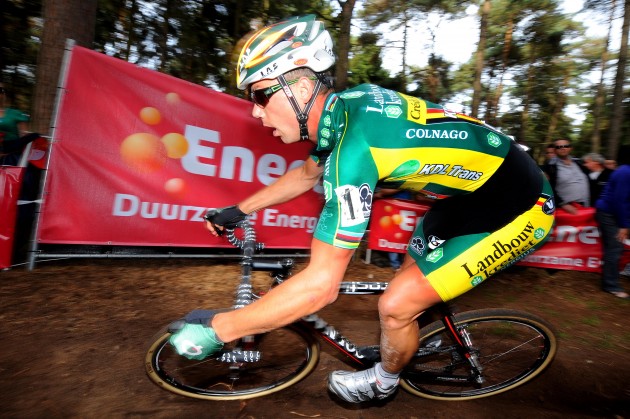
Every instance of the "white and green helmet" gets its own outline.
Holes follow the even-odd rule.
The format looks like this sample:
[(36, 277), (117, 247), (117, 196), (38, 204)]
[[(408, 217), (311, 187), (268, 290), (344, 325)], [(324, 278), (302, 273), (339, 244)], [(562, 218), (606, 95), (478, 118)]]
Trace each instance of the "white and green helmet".
[(331, 68), (335, 61), (332, 39), (322, 22), (316, 20), (314, 15), (305, 16), (292, 18), (264, 28), (258, 31), (248, 39), (241, 52), (238, 60), (236, 78), (238, 89), (243, 90), (253, 83), (263, 79), (273, 79), (287, 72), (303, 67), (311, 68), (316, 74)]

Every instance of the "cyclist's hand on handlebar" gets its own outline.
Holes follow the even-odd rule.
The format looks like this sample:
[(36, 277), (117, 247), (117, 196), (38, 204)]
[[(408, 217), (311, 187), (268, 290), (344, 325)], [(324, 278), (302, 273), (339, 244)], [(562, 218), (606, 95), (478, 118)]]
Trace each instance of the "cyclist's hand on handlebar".
[(169, 329), (173, 333), (168, 342), (174, 346), (178, 354), (190, 359), (201, 360), (221, 350), (224, 344), (217, 336), (213, 328), (209, 326), (215, 312), (208, 310), (194, 310), (186, 315), (184, 319), (173, 323)]
[(236, 204), (232, 206), (209, 210), (204, 217), (206, 221), (206, 227), (213, 235), (218, 236), (222, 234), (224, 228), (216, 228), (221, 227), (233, 228), (237, 223), (246, 219), (248, 215), (240, 210)]

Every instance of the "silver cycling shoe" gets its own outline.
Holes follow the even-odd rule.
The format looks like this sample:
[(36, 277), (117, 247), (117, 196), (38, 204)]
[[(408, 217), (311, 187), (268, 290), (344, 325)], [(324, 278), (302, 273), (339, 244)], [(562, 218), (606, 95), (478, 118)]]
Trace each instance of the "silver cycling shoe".
[(388, 397), (394, 393), (397, 387), (397, 384), (386, 389), (382, 389), (377, 381), (373, 367), (366, 370), (356, 372), (336, 371), (329, 374), (328, 387), (330, 391), (343, 400), (352, 403), (358, 403), (375, 399), (383, 399)]

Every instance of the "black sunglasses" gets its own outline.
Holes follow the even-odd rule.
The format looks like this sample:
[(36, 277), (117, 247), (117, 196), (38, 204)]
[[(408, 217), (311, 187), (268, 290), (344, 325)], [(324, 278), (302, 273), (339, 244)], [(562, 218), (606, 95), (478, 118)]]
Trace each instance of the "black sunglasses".
[[(277, 84), (269, 87), (253, 90), (252, 89), (249, 95), (251, 101), (262, 108), (266, 107), (271, 97), (276, 93), (282, 89), (282, 84)], [(298, 80), (293, 80), (295, 81), (288, 82), (289, 85), (294, 83)]]
[(556, 145), (555, 148), (556, 149), (571, 148), (571, 145)]
[[(254, 90), (251, 90), (249, 94), (250, 100), (261, 108), (265, 108), (269, 102), (270, 98), (276, 93), (282, 89), (282, 84), (277, 84), (268, 87)], [(299, 78), (287, 82), (287, 85), (292, 85), (298, 82)], [(308, 77), (312, 80), (317, 80), (317, 77)]]

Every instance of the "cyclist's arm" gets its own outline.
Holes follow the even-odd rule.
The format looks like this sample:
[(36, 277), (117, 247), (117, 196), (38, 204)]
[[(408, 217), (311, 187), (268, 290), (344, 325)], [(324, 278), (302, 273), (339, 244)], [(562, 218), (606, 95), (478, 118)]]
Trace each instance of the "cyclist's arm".
[(306, 192), (314, 187), (323, 173), (323, 167), (318, 166), (311, 158), (308, 158), (304, 165), (290, 170), (270, 185), (255, 193), (238, 204), (239, 209), (245, 213), (250, 214), (261, 209), (288, 201)]
[(271, 290), (260, 299), (241, 309), (230, 312), (217, 314), (212, 321), (212, 325), (220, 339), (227, 342), (247, 335), (260, 333), (278, 328), (318, 311), (335, 300), (338, 294), (339, 286), (354, 250), (336, 247), (313, 238), (311, 250), (311, 258), (309, 264), (306, 268)]

